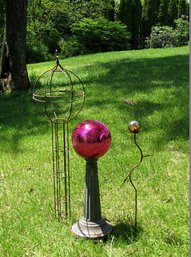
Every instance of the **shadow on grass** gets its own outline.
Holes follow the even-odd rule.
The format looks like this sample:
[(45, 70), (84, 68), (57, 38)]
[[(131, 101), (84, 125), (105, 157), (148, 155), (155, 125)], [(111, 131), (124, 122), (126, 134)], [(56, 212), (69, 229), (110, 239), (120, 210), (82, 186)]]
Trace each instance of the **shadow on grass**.
[(114, 227), (112, 233), (116, 240), (124, 241), (128, 244), (130, 244), (138, 240), (142, 234), (143, 232), (143, 228), (138, 224), (136, 228), (133, 223), (134, 222), (128, 221), (119, 221)]
[[(81, 78), (86, 87), (87, 99), (86, 97), (85, 108), (89, 109), (96, 107), (101, 111), (109, 113), (111, 107), (121, 113), (139, 121), (144, 127), (144, 131), (150, 131), (157, 128), (157, 129), (165, 131), (165, 135), (155, 139), (158, 148), (164, 146), (171, 140), (181, 139), (188, 140), (189, 123), (188, 120), (188, 83), (189, 79), (188, 72), (189, 59), (188, 55), (176, 55), (171, 57), (114, 60), (107, 63), (96, 63), (88, 68), (88, 74), (85, 78)], [(19, 146), (19, 141), (24, 137), (45, 134), (50, 127), (50, 123), (38, 114), (32, 99), (32, 91), (26, 92), (15, 92), (11, 95), (5, 94), (0, 94), (0, 125), (1, 132), (0, 136), (1, 144), (6, 146), (2, 150), (8, 149), (12, 151), (17, 151)], [(122, 100), (137, 94), (148, 94), (155, 95), (160, 89), (161, 100), (156, 102), (153, 97), (151, 100), (141, 98), (136, 105), (129, 106), (122, 102)], [(148, 122), (149, 117), (156, 112), (158, 112), (160, 119), (152, 120)], [(171, 115), (176, 106), (179, 111), (179, 115), (175, 114)], [(171, 94), (166, 93), (166, 89), (170, 89), (174, 88)], [(31, 79), (33, 83), (36, 79), (33, 73)], [(79, 74), (84, 71), (85, 67), (79, 70)], [(114, 127), (117, 121), (112, 121)]]
[(0, 95), (0, 110), (1, 108), (0, 117), (0, 128), (1, 134), (0, 132), (1, 151), (8, 151), (18, 153), (20, 152), (19, 144), (21, 139), (25, 137), (36, 136), (46, 133), (50, 125), (49, 122), (42, 118), (36, 109), (36, 108), (32, 99), (32, 93), (30, 90), (28, 91), (13, 92), (12, 94), (6, 93)]
[[(144, 131), (150, 131), (154, 130), (162, 132), (161, 137), (155, 138), (154, 142), (157, 146), (158, 150), (162, 148), (170, 141), (178, 139), (183, 140), (189, 140), (189, 108), (188, 104), (189, 100), (189, 55), (175, 55), (173, 56), (154, 58), (146, 58), (133, 60), (129, 59), (125, 59), (106, 63), (98, 63), (93, 66), (85, 82), (89, 98), (87, 96), (86, 107), (91, 108), (97, 105), (100, 110), (109, 112), (109, 108), (111, 105), (125, 115), (139, 121), (144, 128)], [(142, 96), (137, 102), (136, 104), (131, 106), (124, 103), (122, 100), (125, 99), (136, 100), (132, 98), (138, 94)], [(103, 70), (103, 74), (99, 76), (96, 75), (96, 70)], [(95, 88), (94, 83), (98, 86), (95, 93)]]
[[(103, 85), (105, 89), (112, 90), (115, 94), (117, 90), (121, 90), (124, 94), (129, 93), (140, 91), (138, 92), (149, 92), (155, 88), (163, 87), (164, 88), (169, 88), (173, 82), (174, 85), (180, 86), (186, 82), (188, 82), (189, 66), (189, 55), (176, 55), (174, 56), (165, 57), (157, 58), (142, 58), (134, 60), (128, 59), (119, 60), (111, 62), (105, 63), (98, 63), (94, 64), (83, 82), (87, 85), (91, 86), (95, 82), (102, 87)], [(96, 73), (97, 69), (101, 73), (99, 74)], [(102, 71), (104, 71), (102, 75)]]

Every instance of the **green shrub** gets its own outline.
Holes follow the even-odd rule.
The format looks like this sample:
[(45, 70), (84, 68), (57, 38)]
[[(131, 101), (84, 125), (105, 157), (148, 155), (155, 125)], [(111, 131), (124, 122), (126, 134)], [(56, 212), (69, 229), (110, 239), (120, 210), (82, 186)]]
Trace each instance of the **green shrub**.
[(50, 56), (48, 49), (39, 39), (38, 41), (37, 35), (36, 37), (35, 33), (29, 32), (27, 32), (27, 40), (26, 51), (26, 55), (27, 63), (31, 63), (47, 61), (47, 60), (51, 59)]
[(178, 40), (177, 35), (175, 31), (172, 27), (166, 26), (154, 26), (156, 27), (152, 27), (152, 30), (149, 38), (146, 39), (146, 47), (155, 48), (161, 48), (170, 47), (174, 47), (178, 45)]
[(174, 22), (176, 25), (176, 33), (178, 40), (178, 45), (180, 46), (187, 45), (189, 40), (189, 22), (186, 20), (179, 18), (180, 19), (176, 19)]
[(74, 24), (72, 31), (80, 45), (80, 52), (83, 54), (87, 53), (102, 52), (120, 50), (126, 50), (130, 48), (130, 43), (129, 45), (130, 38), (130, 34), (127, 30), (126, 25), (116, 22), (109, 21), (103, 18), (93, 19), (88, 18), (84, 18), (81, 22)]

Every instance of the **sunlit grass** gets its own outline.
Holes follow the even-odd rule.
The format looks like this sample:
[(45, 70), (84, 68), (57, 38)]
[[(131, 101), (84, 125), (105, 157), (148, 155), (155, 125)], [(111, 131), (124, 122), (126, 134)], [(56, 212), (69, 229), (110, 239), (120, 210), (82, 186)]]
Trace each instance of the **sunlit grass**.
[[(96, 243), (75, 238), (71, 232), (71, 225), (81, 217), (83, 208), (84, 173), (85, 161), (76, 155), (71, 146), (71, 181), (72, 219), (68, 223), (64, 222), (59, 223), (54, 217), (53, 202), (53, 190), (51, 168), (51, 131), (50, 124), (42, 117), (38, 113), (32, 100), (32, 91), (0, 95), (1, 100), (0, 125), (1, 154), (0, 159), (0, 216), (0, 256), (4, 257), (33, 256), (100, 257), (111, 256), (116, 257), (131, 256), (144, 257), (167, 256), (188, 256), (188, 162), (189, 158), (188, 117), (188, 47), (166, 49), (155, 49), (97, 54), (59, 60), (63, 67), (76, 72), (81, 78), (86, 88), (86, 100), (84, 108), (78, 116), (70, 122), (70, 131), (80, 121), (86, 119), (97, 119), (107, 124), (111, 131), (112, 137), (112, 145), (107, 154), (98, 161), (102, 214), (113, 224), (114, 229), (106, 242)], [(143, 130), (137, 136), (137, 141), (142, 148), (144, 154), (153, 154), (144, 159), (142, 164), (134, 173), (133, 178), (138, 190), (138, 233), (136, 237), (133, 232), (134, 212), (134, 192), (129, 183), (122, 184), (129, 170), (139, 161), (139, 153), (127, 128), (128, 124), (132, 120), (137, 120)], [(54, 66), (54, 62), (27, 65), (32, 84), (40, 74)], [(124, 100), (131, 100), (134, 105), (128, 105)]]

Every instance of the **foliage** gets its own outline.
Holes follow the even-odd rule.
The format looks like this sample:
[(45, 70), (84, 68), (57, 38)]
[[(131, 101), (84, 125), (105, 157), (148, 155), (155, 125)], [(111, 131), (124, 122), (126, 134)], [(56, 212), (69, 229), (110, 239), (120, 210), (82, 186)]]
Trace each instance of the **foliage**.
[(161, 48), (170, 47), (174, 47), (178, 45), (178, 39), (176, 34), (172, 27), (166, 26), (155, 26), (153, 27), (152, 28), (151, 34), (150, 36), (146, 41), (147, 46), (153, 48)]
[(104, 17), (110, 21), (115, 21), (116, 13), (115, 15), (116, 9), (116, 4), (115, 0), (110, 0), (106, 2), (110, 3), (106, 9), (104, 13)]
[(115, 12), (114, 11), (113, 8), (115, 8), (115, 5), (113, 0), (107, 0), (109, 1), (101, 0), (80, 0), (78, 1), (74, 0), (70, 0), (69, 3), (69, 5), (71, 9), (71, 18), (73, 22), (72, 23), (81, 21), (84, 18), (90, 18), (94, 19), (102, 17), (103, 18), (111, 19), (112, 20), (115, 18), (110, 15)]
[[(106, 155), (98, 160), (100, 196), (103, 217), (107, 218), (115, 228), (104, 242), (76, 239), (71, 232), (71, 227), (83, 214), (83, 200), (85, 161), (76, 155), (71, 145), (70, 149), (71, 159), (71, 196), (72, 218), (66, 222), (59, 222), (54, 218), (53, 197), (53, 186), (51, 166), (51, 125), (37, 111), (32, 100), (32, 91), (0, 95), (1, 142), (0, 147), (0, 180), (1, 188), (0, 199), (1, 203), (0, 214), (0, 256), (5, 257), (36, 256), (57, 257), (106, 257), (110, 256), (115, 257), (133, 256), (140, 257), (162, 256), (184, 257), (189, 256), (189, 89), (189, 47), (183, 47), (164, 49), (150, 49), (135, 51), (111, 52), (68, 58), (60, 61), (63, 67), (75, 71), (86, 85), (86, 100), (84, 108), (76, 118), (69, 122), (69, 133), (81, 121), (85, 119), (96, 119), (105, 123), (110, 129), (112, 137), (111, 147)], [(129, 183), (123, 185), (123, 179), (128, 172), (139, 160), (140, 155), (127, 128), (128, 124), (132, 120), (137, 120), (143, 130), (137, 135), (137, 142), (142, 148), (144, 154), (154, 154), (145, 159), (139, 169), (134, 170), (133, 179), (138, 190), (138, 233), (134, 234), (134, 192)], [(53, 68), (56, 62), (48, 62), (28, 65), (28, 71), (31, 78), (37, 77), (44, 71)], [(122, 99), (129, 99), (134, 101), (134, 105), (125, 104)]]
[(169, 1), (167, 0), (161, 0), (160, 3), (158, 14), (157, 20), (158, 18), (158, 24), (161, 26), (165, 25), (164, 26), (169, 24), (168, 21), (169, 23), (168, 9), (168, 5)]
[(47, 47), (40, 41), (38, 39), (36, 36), (36, 34), (31, 32), (28, 32), (27, 35), (27, 44), (26, 49), (27, 63), (32, 63), (45, 61), (49, 59), (50, 59), (50, 55)]
[(28, 26), (32, 27), (35, 33), (36, 33), (40, 36), (41, 40), (44, 39), (45, 44), (48, 37), (46, 32), (53, 29), (58, 31), (58, 32), (63, 38), (71, 36), (71, 32), (72, 24), (80, 21), (84, 18), (96, 18), (103, 17), (106, 13), (108, 14), (113, 11), (114, 6), (113, 5), (113, 1), (95, 0), (86, 0), (82, 1), (64, 0), (59, 1), (53, 0), (29, 0), (29, 5), (28, 12), (29, 10), (28, 19)]
[(187, 0), (178, 0), (178, 18), (181, 18), (182, 16), (183, 15), (187, 15), (185, 16), (189, 17), (189, 4)]
[(59, 45), (61, 49), (61, 56), (66, 57), (75, 56), (80, 55), (83, 51), (82, 52), (83, 46), (78, 42), (78, 38), (75, 36), (73, 36), (66, 39), (67, 40), (62, 40), (59, 44)]
[(174, 20), (175, 28), (167, 26), (154, 26), (149, 38), (148, 36), (145, 42), (147, 47), (156, 48), (179, 46), (187, 45), (189, 40), (189, 23), (188, 21), (181, 18), (179, 19)]
[(189, 22), (186, 20), (179, 18), (181, 19), (177, 19), (174, 21), (176, 25), (176, 34), (178, 38), (178, 44), (179, 46), (186, 45), (188, 44), (189, 38)]
[(154, 26), (170, 26), (175, 27), (175, 25), (174, 20), (181, 16), (181, 14), (184, 14), (187, 18), (188, 16), (188, 8), (189, 4), (188, 4), (187, 0), (157, 0), (144, 0), (143, 2), (142, 23), (142, 33), (143, 37), (147, 37), (149, 36), (151, 32), (151, 28)]
[(48, 47), (49, 53), (54, 54), (55, 54), (55, 50), (58, 49), (58, 51), (60, 47), (59, 46), (59, 41), (61, 40), (61, 36), (59, 32), (58, 33), (57, 29), (49, 29), (51, 30), (47, 31), (46, 37), (46, 41), (43, 40), (43, 43)]
[[(28, 33), (27, 40), (33, 37), (32, 41), (27, 43), (28, 47), (28, 51), (35, 52), (31, 50), (36, 48), (35, 44), (41, 45), (41, 51), (44, 52), (42, 59), (42, 61), (49, 58), (50, 54), (54, 54), (56, 48), (57, 49), (62, 48), (64, 56), (72, 56), (81, 53), (89, 52), (89, 49), (84, 49), (85, 43), (83, 46), (74, 33), (73, 26), (81, 22), (86, 18), (95, 19), (104, 18), (110, 21), (120, 21), (127, 26), (127, 29), (131, 34), (130, 44), (132, 49), (143, 47), (143, 40), (150, 35), (152, 26), (164, 26), (169, 25), (175, 27), (174, 19), (183, 15), (188, 16), (189, 4), (186, 0), (133, 0), (123, 0), (119, 1), (111, 0), (106, 1), (104, 0), (59, 0), (28, 0), (28, 6), (27, 29)], [(0, 40), (2, 41), (4, 22), (3, 15), (0, 15)], [(0, 8), (1, 14), (4, 13), (4, 0), (0, 0)], [(99, 52), (99, 48), (103, 49), (103, 45), (99, 47), (95, 45)], [(108, 49), (112, 48), (108, 40)], [(44, 46), (48, 49), (48, 54), (44, 47)], [(35, 60), (34, 55), (30, 58)], [(121, 50), (120, 46), (117, 50)]]
[(130, 44), (131, 42), (131, 48), (134, 49), (138, 48), (140, 39), (141, 22), (142, 12), (142, 8), (141, 1), (139, 0), (122, 0), (119, 5), (117, 19), (123, 23), (127, 26), (128, 30), (131, 34), (131, 39)]
[(80, 22), (73, 25), (72, 31), (81, 46), (81, 54), (87, 53), (100, 52), (109, 51), (122, 50), (129, 49), (129, 45), (130, 35), (127, 31), (127, 30), (126, 26), (121, 24), (118, 22), (112, 22), (107, 20), (103, 18), (95, 19), (85, 18)]
[(4, 17), (5, 11), (4, 0), (0, 0), (0, 14), (1, 12), (0, 19), (0, 54), (1, 52), (1, 43), (3, 40), (4, 25)]
[(106, 16), (109, 19), (114, 20), (114, 10), (115, 6), (113, 0), (107, 1), (100, 0), (80, 1), (71, 1), (64, 0), (58, 1), (42, 0), (29, 0), (28, 15), (28, 31), (36, 35), (37, 39), (44, 45), (48, 47), (49, 53), (54, 54), (55, 50), (64, 47), (65, 51), (64, 55), (69, 56), (76, 55), (79, 51), (75, 48), (77, 47), (75, 38), (72, 31), (73, 24), (77, 23), (86, 17), (92, 18), (96, 19), (97, 18)]
[(45, 0), (43, 1), (37, 0), (33, 1), (29, 1), (28, 14), (28, 31), (35, 35), (39, 41), (41, 41), (44, 45), (48, 47), (49, 52), (54, 55), (56, 49), (58, 48), (58, 43), (60, 40), (62, 35), (69, 33), (69, 24), (68, 17), (66, 11), (66, 5), (60, 2), (51, 1)]
[(170, 26), (174, 26), (175, 24), (174, 25), (174, 20), (178, 18), (178, 11), (177, 0), (171, 0), (169, 1), (168, 10), (168, 19), (169, 17), (168, 23)]
[(158, 0), (144, 0), (143, 4), (142, 19), (142, 33), (144, 37), (146, 37), (150, 35), (151, 31), (151, 27), (155, 25), (156, 25), (157, 19), (158, 10), (160, 1)]
[(125, 0), (121, 0), (119, 3), (118, 12), (118, 17), (117, 15), (118, 20), (119, 20), (125, 24), (126, 24), (127, 20), (128, 22), (127, 14), (128, 10), (128, 6), (127, 3), (129, 3)]

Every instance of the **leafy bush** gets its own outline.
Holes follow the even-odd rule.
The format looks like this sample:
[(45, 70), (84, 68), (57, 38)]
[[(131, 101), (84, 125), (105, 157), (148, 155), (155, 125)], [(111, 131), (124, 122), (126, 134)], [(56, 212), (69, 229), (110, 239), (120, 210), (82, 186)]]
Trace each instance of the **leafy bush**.
[(130, 43), (129, 45), (130, 38), (130, 34), (127, 30), (126, 25), (116, 22), (109, 21), (103, 18), (93, 19), (88, 18), (84, 18), (80, 23), (74, 23), (72, 30), (73, 34), (75, 35), (80, 47), (81, 54), (87, 53), (100, 52), (120, 50), (126, 50), (130, 48)]
[(176, 25), (176, 33), (178, 40), (178, 44), (179, 46), (186, 45), (188, 44), (189, 38), (189, 22), (186, 20), (179, 18), (178, 20), (177, 18), (174, 22)]
[(27, 32), (27, 36), (26, 53), (27, 63), (31, 63), (47, 61), (47, 60), (51, 59), (50, 56), (48, 49), (36, 36), (35, 33), (29, 32)]
[(146, 47), (157, 48), (174, 47), (178, 45), (178, 40), (176, 32), (172, 27), (166, 26), (154, 26), (156, 27), (152, 27), (152, 30), (149, 38), (146, 39)]

